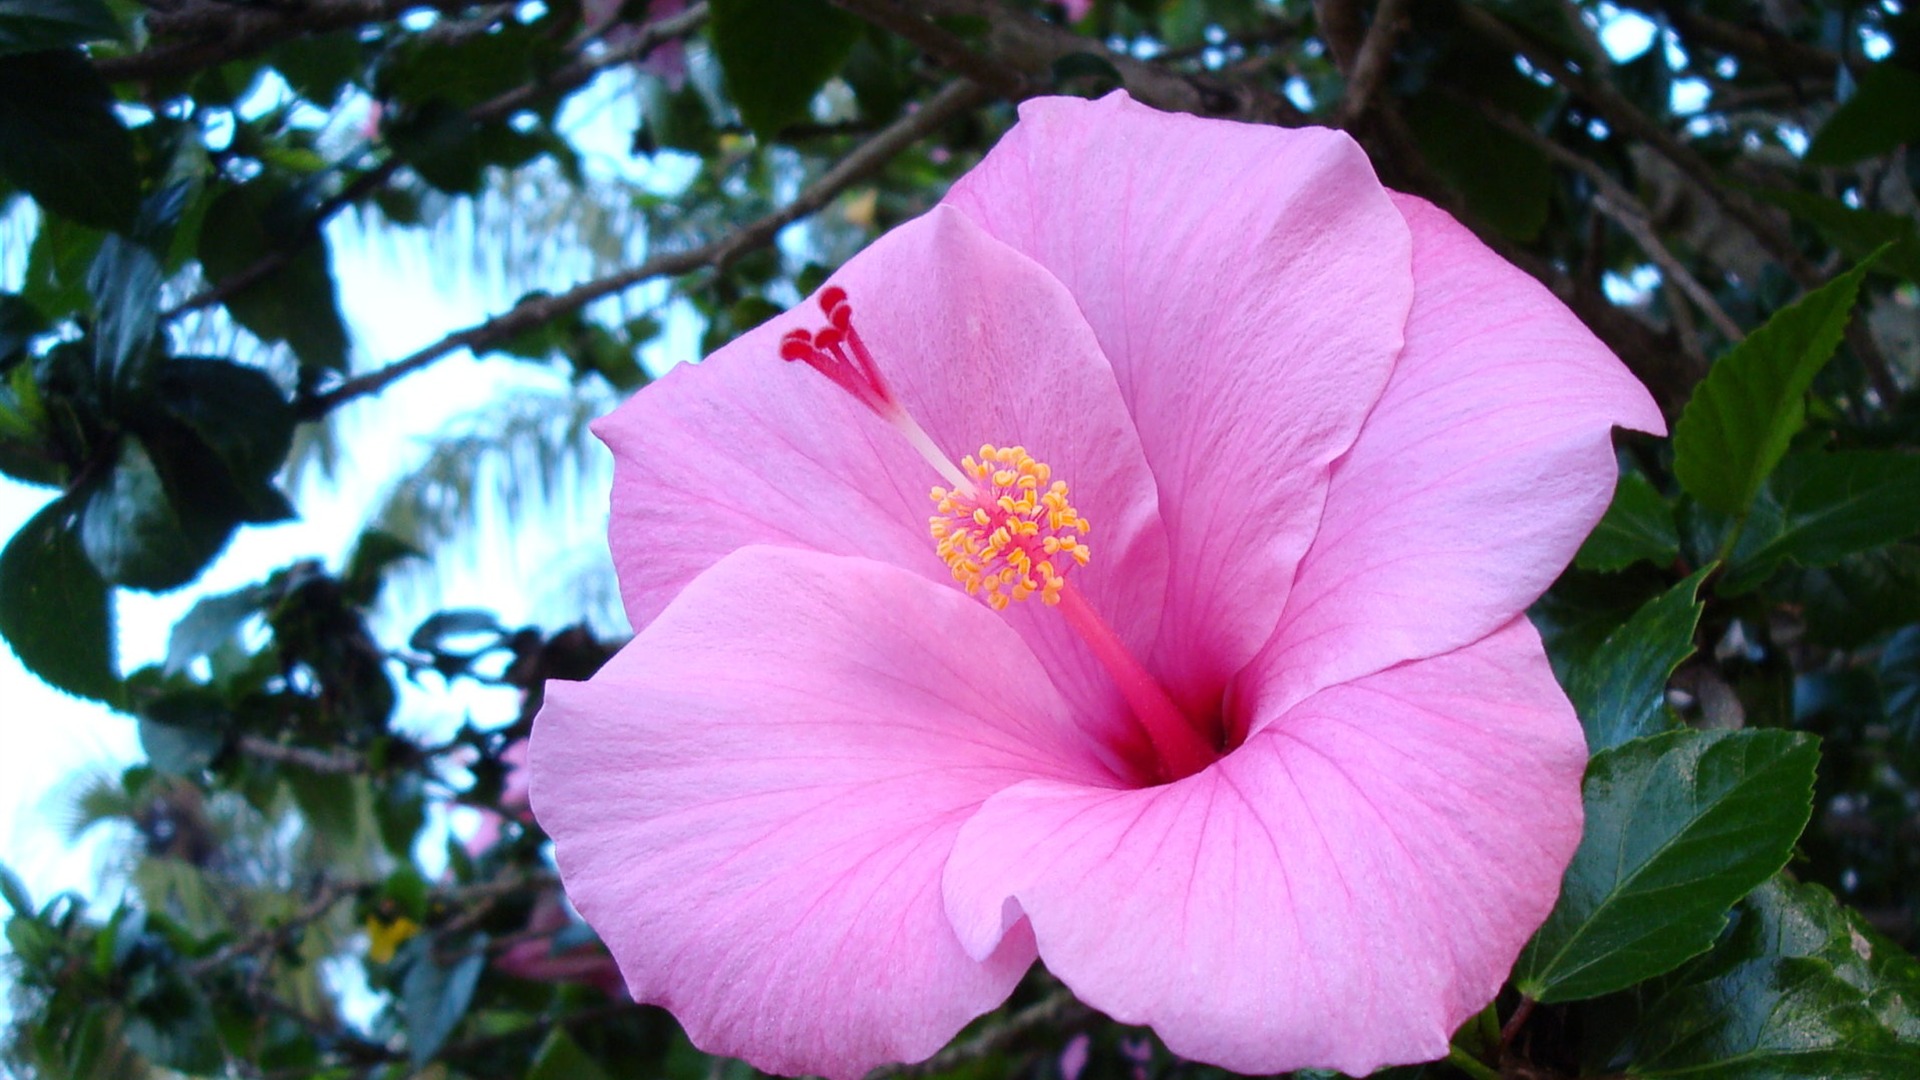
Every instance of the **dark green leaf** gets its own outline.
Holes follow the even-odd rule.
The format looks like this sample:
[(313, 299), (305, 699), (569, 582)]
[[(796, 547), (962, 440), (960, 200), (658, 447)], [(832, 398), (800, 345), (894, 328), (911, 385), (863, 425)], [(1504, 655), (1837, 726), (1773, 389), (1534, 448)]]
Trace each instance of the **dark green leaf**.
[(1769, 595), (1797, 606), (1805, 617), (1809, 636), (1818, 643), (1847, 648), (1857, 647), (1888, 631), (1920, 620), (1920, 546), (1898, 544), (1845, 558), (1829, 568), (1811, 568), (1789, 574), (1769, 586)]
[(1734, 594), (1762, 583), (1784, 560), (1808, 567), (1830, 566), (1849, 555), (1890, 544), (1920, 532), (1920, 456), (1883, 451), (1842, 451), (1789, 455), (1770, 481), (1767, 501), (1755, 512), (1749, 531), (1758, 550), (1745, 544), (1724, 584), (1724, 591)]
[(325, 242), (303, 242), (303, 207), (296, 193), (264, 179), (223, 192), (207, 209), (200, 232), (199, 256), (210, 279), (219, 284), (243, 273), (252, 274), (261, 261), (270, 257), (281, 260), (275, 271), (230, 295), (226, 305), (236, 320), (265, 341), (285, 341), (304, 364), (335, 369), (346, 367), (348, 340), (339, 307)]
[(23, 351), (32, 338), (47, 329), (46, 320), (32, 303), (17, 294), (0, 293), (0, 365)]
[(1642, 560), (1661, 565), (1669, 564), (1679, 553), (1679, 537), (1671, 509), (1648, 479), (1635, 469), (1622, 473), (1610, 507), (1576, 555), (1576, 565), (1583, 570), (1617, 571)]
[(234, 592), (203, 597), (173, 626), (163, 669), (169, 674), (181, 673), (195, 660), (212, 652), (235, 639), (247, 620), (262, 613), (268, 594), (258, 586), (250, 586)]
[[(474, 935), (455, 942), (437, 942), (432, 934), (420, 934), (409, 940), (403, 951), (406, 969), (401, 982), (399, 1006), (406, 1030), (408, 1053), (416, 1069), (424, 1067), (464, 1017), (485, 964), (485, 935)], [(449, 966), (442, 967), (435, 956), (439, 948), (459, 955)]]
[(137, 440), (127, 440), (107, 480), (86, 493), (79, 532), (86, 555), (105, 581), (141, 590), (162, 591), (188, 582), (225, 545), (235, 522), (183, 511), (146, 448)]
[(93, 41), (121, 36), (120, 24), (101, 0), (0, 0), (0, 56), (26, 52), (63, 49)]
[(88, 560), (73, 527), (73, 507), (65, 497), (49, 504), (25, 524), (0, 554), (0, 632), (27, 669), (54, 686), (80, 696), (111, 702), (119, 697), (119, 680), (115, 668), (112, 612), (105, 584)]
[(0, 896), (17, 915), (31, 919), (35, 912), (30, 896), (23, 883), (6, 865), (0, 863)]
[(1631, 741), (1595, 755), (1585, 783), (1586, 829), (1564, 881), (1558, 905), (1523, 953), (1514, 973), (1520, 991), (1544, 1002), (1576, 1000), (1613, 992), (1667, 971), (1709, 948), (1723, 927), (1728, 907), (1782, 867), (1810, 815), (1813, 774), (1819, 758), (1815, 739), (1801, 733), (1760, 730), (1702, 732), (1683, 730)]
[(711, 32), (715, 55), (724, 73), (727, 90), (746, 124), (765, 140), (806, 115), (811, 99), (842, 66), (861, 31), (860, 22), (822, 0), (711, 0)]
[[(159, 403), (165, 414), (186, 428), (214, 456), (237, 491), (236, 496), (252, 510), (251, 500), (277, 475), (291, 446), (296, 419), (291, 403), (270, 376), (260, 370), (222, 360), (178, 358), (161, 369), (157, 387)], [(264, 518), (248, 514), (245, 521), (280, 520), (277, 516)], [(204, 468), (199, 470), (208, 481), (214, 480)]]
[(1674, 429), (1675, 474), (1684, 488), (1705, 506), (1731, 517), (1743, 516), (1805, 420), (1805, 395), (1817, 373), (1833, 355), (1845, 328), (1867, 266), (1863, 263), (1782, 311), (1719, 359), (1693, 394)]
[(1839, 201), (1808, 193), (1751, 187), (1754, 194), (1785, 209), (1816, 227), (1834, 246), (1851, 259), (1862, 260), (1884, 245), (1888, 248), (1874, 264), (1874, 270), (1920, 282), (1920, 229), (1912, 216), (1857, 209)]
[(356, 31), (343, 30), (325, 34), (303, 36), (276, 47), (270, 55), (271, 62), (294, 90), (309, 101), (323, 108), (331, 107), (362, 65), (364, 48)]
[(481, 636), (494, 641), (506, 633), (494, 615), (486, 611), (470, 610), (455, 610), (435, 613), (422, 622), (410, 637), (409, 647), (417, 651), (426, 652), (451, 651), (447, 639), (474, 636)]
[(158, 256), (148, 247), (116, 233), (105, 238), (88, 274), (87, 283), (96, 305), (95, 348), (99, 384), (117, 391), (140, 387), (162, 356), (155, 348), (158, 325), (158, 301), (165, 274)]
[(28, 253), (27, 272), (20, 294), (52, 320), (58, 320), (87, 308), (90, 298), (85, 286), (88, 268), (96, 257), (105, 235), (99, 230), (59, 217), (43, 217)]
[(1570, 672), (1566, 689), (1586, 733), (1590, 753), (1596, 753), (1642, 736), (1654, 734), (1675, 726), (1664, 700), (1666, 682), (1680, 663), (1694, 652), (1694, 633), (1703, 607), (1695, 600), (1699, 585), (1712, 568), (1708, 566), (1645, 605)]
[(1408, 101), (1407, 120), (1428, 164), (1463, 198), (1474, 215), (1515, 240), (1529, 241), (1537, 237), (1547, 220), (1553, 178), (1551, 163), (1539, 149), (1493, 123), (1472, 106), (1433, 94), (1424, 94)]
[(307, 824), (321, 835), (344, 848), (351, 848), (359, 837), (361, 821), (362, 785), (358, 777), (348, 774), (313, 772), (294, 766), (284, 770), (284, 778)]
[(1857, 90), (1827, 121), (1815, 135), (1804, 158), (1811, 165), (1843, 165), (1891, 151), (1904, 143), (1920, 141), (1920, 73), (1888, 61), (1875, 64), (1861, 80)]
[(611, 1080), (610, 1074), (574, 1042), (561, 1027), (555, 1026), (537, 1052), (526, 1075), (526, 1080)]
[(0, 176), (29, 194), (50, 212), (99, 228), (119, 230), (130, 227), (138, 209), (139, 183), (132, 138), (113, 110), (113, 94), (83, 53), (71, 50), (17, 54), (0, 63)]
[(350, 606), (369, 607), (377, 597), (387, 571), (401, 561), (426, 557), (419, 549), (385, 532), (370, 529), (360, 539), (349, 558), (341, 580), (342, 596)]
[(1759, 886), (1737, 909), (1737, 926), (1709, 953), (1669, 977), (1643, 987), (1603, 1011), (1597, 1045), (1587, 1052), (1594, 1073), (1624, 1069), (1629, 1075), (1656, 1080), (1747, 1080), (1753, 1078), (1887, 1077), (1920, 1075), (1920, 1031), (1914, 1021), (1920, 1000), (1920, 968), (1856, 914), (1842, 909), (1822, 888), (1776, 880)]
[(170, 692), (140, 705), (139, 733), (142, 745), (153, 768), (162, 773), (192, 776), (207, 768), (225, 745), (230, 714), (217, 694), (196, 688)]
[(409, 109), (384, 125), (383, 131), (395, 152), (427, 183), (442, 191), (455, 194), (474, 194), (479, 190), (484, 165), (478, 127), (464, 110), (444, 100), (436, 98)]

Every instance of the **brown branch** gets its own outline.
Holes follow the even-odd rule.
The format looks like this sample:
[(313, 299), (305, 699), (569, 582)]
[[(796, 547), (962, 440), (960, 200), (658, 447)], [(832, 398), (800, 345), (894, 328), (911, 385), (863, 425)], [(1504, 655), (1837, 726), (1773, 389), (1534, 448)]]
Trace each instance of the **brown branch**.
[(1004, 1050), (1029, 1033), (1062, 1024), (1070, 1026), (1092, 1019), (1095, 1014), (1077, 1001), (1069, 991), (1061, 988), (1039, 1002), (986, 1027), (971, 1039), (951, 1045), (920, 1063), (876, 1069), (865, 1080), (886, 1080), (944, 1074)]
[[(475, 125), (503, 120), (528, 107), (544, 95), (568, 92), (584, 85), (602, 72), (644, 56), (665, 42), (686, 36), (698, 28), (707, 18), (707, 5), (702, 1), (674, 15), (646, 25), (629, 42), (561, 68), (540, 79), (501, 94), (469, 109), (466, 118)], [(298, 254), (321, 237), (326, 222), (343, 209), (363, 199), (384, 185), (404, 163), (397, 155), (391, 155), (315, 207), (305, 226), (285, 243), (229, 277), (163, 311), (160, 317), (168, 321), (188, 312), (220, 304), (285, 267)]]
[[(1069, 56), (1092, 55), (1112, 66), (1132, 97), (1161, 110), (1292, 126), (1308, 124), (1308, 117), (1265, 83), (1223, 78), (1211, 73), (1184, 73), (1108, 48), (1105, 44), (994, 0), (910, 0), (923, 15), (983, 20), (989, 25), (988, 42), (990, 57), (1029, 75), (1029, 92), (1040, 92), (1051, 84), (1053, 64)], [(894, 0), (893, 7), (904, 7), (903, 0)]]
[(896, 35), (916, 46), (937, 64), (971, 80), (1009, 100), (1020, 100), (1030, 95), (1029, 78), (1022, 71), (977, 51), (959, 37), (894, 0), (828, 0), (832, 4), (873, 25)]
[(1336, 116), (1335, 126), (1348, 127), (1367, 112), (1389, 68), (1394, 48), (1409, 24), (1410, 0), (1381, 0), (1374, 18), (1349, 68), (1346, 92)]
[(255, 735), (242, 735), (237, 742), (237, 750), (246, 756), (280, 764), (293, 765), (311, 772), (334, 775), (351, 775), (369, 772), (369, 762), (361, 754), (340, 750), (324, 750), (283, 744)]
[(337, 904), (369, 886), (369, 882), (354, 880), (322, 881), (309, 902), (285, 919), (258, 930), (188, 965), (185, 970), (188, 979), (201, 979), (240, 957), (273, 951), (292, 935), (307, 926), (326, 917)]
[(245, 5), (202, 0), (175, 11), (148, 13), (145, 23), (148, 34), (155, 39), (181, 38), (125, 56), (100, 58), (94, 68), (109, 82), (157, 79), (194, 73), (229, 61), (257, 53), (292, 38), (393, 20), (412, 10), (427, 8), (451, 15), (469, 6), (466, 0), (314, 0), (294, 6)]
[[(1711, 294), (1661, 240), (1653, 226), (1650, 214), (1625, 186), (1595, 162), (1564, 147), (1521, 120), (1482, 101), (1467, 99), (1487, 118), (1515, 136), (1529, 143), (1553, 160), (1580, 173), (1599, 190), (1594, 207), (1621, 228), (1682, 292), (1688, 297), (1729, 341), (1740, 341), (1745, 334)], [(1449, 91), (1449, 96), (1465, 98)]]
[(1454, 8), (1461, 22), (1477, 33), (1522, 56), (1536, 68), (1580, 98), (1615, 129), (1642, 142), (1673, 163), (1707, 201), (1744, 228), (1805, 287), (1814, 287), (1823, 280), (1815, 267), (1795, 248), (1790, 236), (1751, 199), (1724, 184), (1708, 162), (1693, 149), (1650, 118), (1609, 83), (1591, 77), (1517, 33), (1496, 16), (1472, 4), (1459, 2)]
[(524, 331), (655, 278), (680, 275), (703, 269), (723, 269), (743, 255), (768, 244), (787, 226), (822, 209), (845, 188), (873, 173), (902, 151), (961, 114), (993, 98), (992, 92), (964, 78), (945, 87), (917, 110), (902, 117), (856, 149), (800, 192), (791, 203), (711, 242), (682, 251), (657, 256), (627, 270), (580, 285), (564, 293), (525, 300), (505, 312), (475, 326), (454, 333), (394, 363), (351, 379), (302, 403), (302, 415), (311, 419), (356, 398), (378, 393), (396, 381), (462, 348), (477, 354)]

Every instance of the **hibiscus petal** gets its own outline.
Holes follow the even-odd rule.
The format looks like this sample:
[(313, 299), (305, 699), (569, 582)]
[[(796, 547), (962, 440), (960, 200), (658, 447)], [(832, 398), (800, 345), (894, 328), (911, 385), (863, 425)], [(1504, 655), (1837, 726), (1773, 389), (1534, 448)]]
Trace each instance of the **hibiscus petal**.
[(976, 959), (962, 949), (944, 915), (939, 876), (961, 824), (990, 794), (1022, 779), (1049, 775), (1088, 785), (1107, 782), (1042, 668), (1014, 631), (985, 606), (907, 571), (866, 560), (752, 546), (729, 556), (698, 578), (588, 684), (551, 683), (532, 735), (533, 801), (574, 904), (614, 952), (635, 999), (670, 1008), (698, 1046), (775, 1072), (854, 1077), (883, 1062), (924, 1058), (1009, 993), (1033, 958), (1030, 936), (1020, 928)]
[[(1023, 446), (1069, 484), (1073, 503), (1092, 524), (1093, 562), (1071, 578), (1095, 608), (1110, 616), (1129, 645), (1144, 651), (1158, 622), (1168, 556), (1151, 474), (1111, 370), (1073, 300), (1053, 277), (952, 210), (938, 209), (878, 239), (828, 281), (849, 294), (857, 328), (902, 404), (954, 460), (986, 444)], [(951, 583), (927, 530), (931, 486), (944, 482), (898, 433), (808, 366), (779, 359), (779, 341), (789, 330), (825, 325), (811, 300), (728, 345), (702, 364), (675, 369), (595, 427), (616, 455), (611, 543), (630, 620), (643, 627), (695, 576), (734, 548), (760, 543), (871, 557)], [(1100, 666), (1057, 615), (1028, 603), (1008, 612), (1090, 726), (1102, 728), (1109, 744), (1125, 743), (1124, 710)]]
[(1387, 380), (1411, 297), (1407, 229), (1359, 148), (1341, 132), (1269, 128), (1162, 114), (1117, 93), (1095, 102), (1053, 97), (1023, 103), (1020, 123), (954, 188), (947, 201), (1056, 275), (1075, 296), (1113, 365), (1159, 485), (1175, 570), (1169, 582), (1156, 667), (1190, 709), (1209, 708), (1228, 679), (1269, 639), (1319, 517), (1330, 464), (1348, 448)]
[(1524, 610), (1559, 574), (1607, 507), (1618, 473), (1610, 435), (1614, 424), (1661, 434), (1665, 425), (1649, 394), (1592, 333), (1538, 283), (1494, 254), (1449, 216), (1418, 198), (1395, 196), (1413, 232), (1416, 293), (1404, 353), (1380, 402), (1348, 456), (1336, 465), (1315, 544), (1302, 564), (1278, 632), (1240, 682), (1254, 710), (1269, 713), (1318, 689), (1410, 659), (1435, 655), (1476, 640)]
[(1548, 912), (1580, 832), (1584, 738), (1530, 625), (1521, 618), (1466, 650), (1397, 667), (1309, 698), (1209, 769), (1172, 784), (1143, 790), (1103, 791), (1052, 780), (1027, 782), (993, 797), (962, 829), (944, 878), (947, 910), (969, 953), (987, 955), (1022, 913), (1029, 920), (1044, 963), (1084, 1001), (1123, 1022), (1149, 1024), (1176, 1053), (1251, 1074), (1324, 1066), (1362, 1077), (1381, 1065), (1441, 1058), (1453, 1029), (1493, 997), (1526, 939)]

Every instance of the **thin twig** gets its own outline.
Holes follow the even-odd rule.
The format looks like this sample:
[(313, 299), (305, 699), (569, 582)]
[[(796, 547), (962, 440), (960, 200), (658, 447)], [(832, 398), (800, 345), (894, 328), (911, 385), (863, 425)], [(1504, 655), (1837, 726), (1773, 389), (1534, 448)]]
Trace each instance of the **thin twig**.
[(743, 255), (768, 244), (787, 226), (823, 208), (845, 188), (871, 174), (908, 147), (966, 111), (992, 98), (992, 92), (964, 78), (949, 85), (915, 111), (906, 115), (864, 143), (805, 188), (791, 203), (711, 242), (686, 250), (657, 256), (627, 270), (579, 285), (564, 293), (525, 300), (498, 316), (454, 333), (392, 364), (349, 380), (302, 403), (302, 415), (311, 419), (356, 398), (380, 392), (396, 381), (462, 348), (478, 353), (521, 332), (655, 278), (680, 275), (703, 269), (723, 269)]
[(978, 52), (956, 35), (892, 0), (828, 0), (834, 5), (861, 19), (904, 39), (920, 49), (937, 64), (992, 90), (1001, 97), (1017, 100), (1027, 97), (1029, 80), (1023, 71)]
[(1730, 341), (1740, 341), (1745, 334), (1711, 294), (1660, 239), (1651, 222), (1651, 216), (1627, 188), (1595, 162), (1564, 147), (1521, 120), (1480, 100), (1469, 99), (1483, 115), (1510, 133), (1534, 146), (1553, 160), (1582, 174), (1598, 189), (1594, 207), (1623, 230), (1701, 310), (1706, 317)]
[(349, 775), (369, 772), (369, 762), (362, 755), (343, 750), (324, 750), (283, 744), (255, 735), (242, 735), (237, 742), (238, 751), (246, 756), (277, 763), (294, 765), (311, 772), (334, 775)]
[(1336, 115), (1335, 126), (1348, 127), (1367, 112), (1389, 68), (1394, 48), (1408, 24), (1409, 0), (1381, 0), (1371, 24), (1355, 56), (1348, 74), (1346, 93)]
[[(707, 5), (702, 2), (646, 26), (624, 44), (562, 67), (545, 77), (503, 93), (468, 110), (468, 122), (477, 125), (504, 120), (535, 103), (543, 95), (569, 92), (583, 85), (602, 72), (629, 61), (641, 59), (658, 46), (694, 32), (707, 18)], [(391, 154), (379, 164), (365, 172), (316, 207), (299, 233), (246, 267), (162, 312), (161, 319), (169, 321), (183, 314), (225, 302), (238, 293), (278, 272), (305, 248), (319, 239), (326, 223), (341, 210), (364, 199), (385, 184), (405, 162), (396, 154)]]
[(220, 969), (236, 958), (274, 950), (292, 934), (326, 917), (338, 902), (354, 895), (369, 883), (356, 880), (322, 881), (310, 902), (288, 917), (270, 926), (263, 928), (186, 966), (185, 973), (189, 979), (200, 979)]
[(315, 0), (297, 5), (277, 6), (212, 2), (208, 0), (171, 12), (152, 12), (145, 17), (147, 34), (158, 39), (183, 38), (125, 56), (101, 58), (94, 63), (95, 70), (109, 82), (157, 79), (190, 74), (266, 50), (284, 40), (395, 19), (411, 10), (429, 8), (451, 15), (469, 6), (466, 0)]
[(1079, 1003), (1069, 991), (1061, 988), (1036, 1004), (986, 1027), (970, 1039), (950, 1046), (917, 1064), (883, 1068), (870, 1073), (865, 1080), (890, 1080), (898, 1078), (940, 1075), (999, 1052), (1033, 1031), (1068, 1025), (1091, 1018), (1094, 1014)]

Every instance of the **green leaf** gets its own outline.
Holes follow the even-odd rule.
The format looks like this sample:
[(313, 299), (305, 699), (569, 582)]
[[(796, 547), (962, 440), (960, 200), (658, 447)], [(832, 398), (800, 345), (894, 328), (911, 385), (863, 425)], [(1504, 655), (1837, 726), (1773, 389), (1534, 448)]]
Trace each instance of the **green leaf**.
[(72, 50), (17, 54), (0, 63), (0, 176), (29, 194), (47, 211), (99, 228), (118, 230), (130, 227), (138, 209), (139, 181), (132, 138), (113, 110), (113, 93), (82, 52)]
[(1736, 927), (1706, 956), (1602, 1009), (1596, 1045), (1587, 1051), (1591, 1073), (1618, 1072), (1651, 1080), (1747, 1080), (1751, 1078), (1890, 1077), (1920, 1075), (1920, 1028), (1914, 1023), (1920, 1001), (1920, 966), (1853, 912), (1841, 908), (1823, 888), (1776, 879), (1757, 888), (1738, 908)]
[(388, 533), (378, 530), (369, 530), (361, 536), (348, 559), (346, 568), (340, 579), (343, 598), (349, 605), (362, 608), (371, 606), (378, 595), (386, 574), (391, 567), (405, 560), (424, 559), (426, 555), (417, 548)]
[(1745, 543), (1722, 588), (1731, 595), (1761, 584), (1785, 560), (1806, 567), (1830, 566), (1850, 555), (1893, 543), (1920, 532), (1920, 456), (1887, 451), (1844, 451), (1789, 455), (1769, 483), (1768, 498), (1757, 507), (1748, 533), (1760, 546), (1749, 555)]
[(437, 97), (406, 110), (383, 125), (383, 132), (396, 154), (424, 180), (438, 190), (453, 194), (476, 194), (480, 188), (485, 162), (482, 156), (478, 127), (464, 110)]
[(101, 39), (120, 37), (122, 30), (117, 20), (101, 0), (0, 0), (0, 55), (63, 49)]
[(113, 617), (105, 584), (88, 559), (72, 526), (73, 508), (68, 498), (56, 499), (27, 522), (0, 553), (0, 632), (25, 667), (50, 684), (73, 694), (111, 703), (118, 699), (120, 685), (114, 662)]
[(286, 341), (303, 364), (339, 370), (346, 367), (348, 342), (324, 240), (302, 244), (301, 233), (309, 220), (296, 193), (266, 178), (221, 193), (207, 209), (201, 228), (198, 254), (209, 277), (218, 285), (252, 269), (270, 255), (295, 249), (275, 271), (230, 295), (226, 305), (237, 321), (265, 341)]
[(611, 1080), (610, 1074), (571, 1039), (562, 1027), (556, 1025), (538, 1050), (526, 1075), (526, 1080)]
[(1863, 263), (1780, 312), (1718, 360), (1690, 399), (1674, 429), (1675, 475), (1687, 492), (1708, 508), (1731, 517), (1743, 516), (1805, 420), (1805, 396), (1815, 376), (1837, 349), (1868, 265)]
[(1808, 568), (1769, 584), (1769, 598), (1798, 606), (1805, 616), (1809, 638), (1817, 643), (1844, 648), (1858, 648), (1885, 632), (1920, 621), (1920, 547), (1904, 543), (1849, 556), (1829, 568)]
[(287, 786), (308, 825), (333, 843), (350, 850), (359, 838), (362, 819), (362, 786), (358, 777), (348, 774), (313, 772), (294, 766), (283, 770)]
[(262, 613), (268, 597), (267, 591), (258, 586), (249, 586), (234, 592), (203, 597), (173, 626), (163, 669), (169, 674), (182, 673), (192, 662), (235, 640), (247, 620)]
[(95, 348), (98, 383), (115, 391), (135, 389), (142, 384), (163, 355), (155, 349), (158, 326), (158, 299), (166, 276), (158, 256), (148, 247), (116, 233), (105, 238), (88, 273), (87, 284), (96, 306)]
[[(251, 522), (279, 521), (292, 515), (284, 500), (271, 486), (291, 447), (296, 417), (291, 403), (271, 377), (256, 368), (216, 359), (176, 358), (162, 367), (155, 385), (161, 413), (192, 437), (183, 441), (178, 430), (171, 441), (191, 443), (194, 459), (209, 456), (215, 461), (189, 460), (181, 465), (195, 476), (199, 497), (188, 500), (208, 511)], [(163, 425), (151, 425), (149, 435), (158, 447)]]
[(860, 21), (821, 0), (710, 0), (713, 49), (724, 75), (726, 88), (746, 124), (763, 139), (769, 139), (785, 126), (805, 117), (812, 98), (841, 67), (862, 31)]
[(1675, 726), (1664, 700), (1666, 683), (1678, 665), (1695, 652), (1693, 637), (1703, 607), (1695, 600), (1699, 586), (1712, 568), (1707, 566), (1640, 608), (1629, 620), (1609, 635), (1594, 653), (1577, 664), (1569, 674), (1567, 691), (1586, 733), (1590, 753), (1596, 753), (1645, 735), (1655, 734)]
[[(485, 963), (486, 935), (474, 935), (451, 942), (438, 942), (435, 935), (422, 933), (409, 940), (402, 950), (406, 969), (401, 981), (399, 1007), (406, 1031), (408, 1052), (416, 1069), (421, 1068), (435, 1055), (466, 1013)], [(442, 967), (436, 959), (440, 949), (459, 954), (449, 967)]]
[(127, 440), (107, 480), (85, 493), (79, 533), (87, 557), (105, 582), (143, 590), (164, 591), (188, 582), (224, 546), (232, 531), (234, 522), (184, 512), (147, 449), (137, 440)]
[(1856, 93), (1835, 111), (1814, 137), (1804, 158), (1809, 165), (1842, 165), (1886, 153), (1903, 144), (1920, 141), (1920, 73), (1897, 64), (1884, 61), (1873, 66), (1861, 80)]
[(1407, 100), (1407, 120), (1426, 161), (1449, 186), (1460, 193), (1472, 214), (1514, 240), (1530, 241), (1536, 238), (1547, 221), (1553, 182), (1552, 164), (1541, 150), (1497, 125), (1472, 106), (1427, 92)]
[(1582, 570), (1617, 571), (1642, 560), (1661, 566), (1670, 563), (1679, 553), (1680, 542), (1672, 510), (1647, 478), (1635, 469), (1623, 472), (1608, 510), (1576, 555), (1575, 564)]
[(1748, 187), (1753, 194), (1786, 210), (1813, 225), (1836, 247), (1849, 258), (1861, 261), (1885, 245), (1887, 250), (1874, 265), (1874, 270), (1920, 282), (1920, 227), (1911, 215), (1857, 209), (1837, 200), (1805, 192), (1785, 191), (1762, 187)]
[(1593, 997), (1619, 990), (1667, 971), (1709, 948), (1723, 927), (1728, 907), (1783, 866), (1809, 817), (1818, 743), (1806, 734), (1771, 730), (1713, 731), (1682, 730), (1631, 741), (1594, 756), (1585, 783), (1586, 829), (1564, 879), (1559, 903), (1523, 953), (1515, 969), (1515, 983), (1523, 993), (1548, 1003)]
[(230, 714), (217, 693), (195, 688), (167, 693), (140, 706), (139, 733), (142, 746), (153, 768), (162, 773), (192, 776), (207, 768), (225, 745)]
[(0, 896), (17, 915), (31, 919), (35, 912), (29, 893), (19, 878), (5, 864), (0, 864)]

